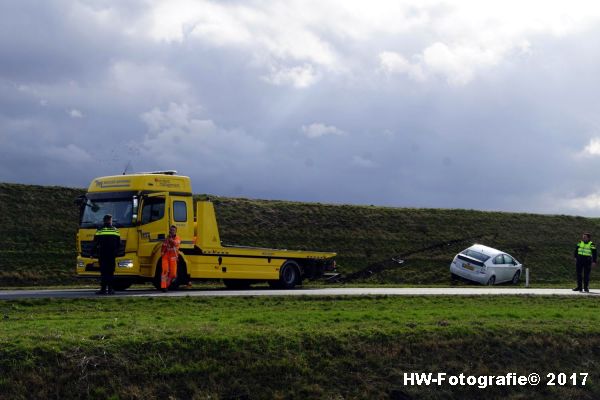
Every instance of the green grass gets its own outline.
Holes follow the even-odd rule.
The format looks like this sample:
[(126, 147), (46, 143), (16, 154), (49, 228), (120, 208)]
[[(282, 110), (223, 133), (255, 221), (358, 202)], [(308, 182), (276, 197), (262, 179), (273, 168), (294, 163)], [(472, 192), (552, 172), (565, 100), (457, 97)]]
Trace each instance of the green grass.
[[(119, 298), (0, 301), (0, 398), (70, 398), (176, 399), (366, 398), (470, 399), (489, 398), (516, 399), (600, 399), (600, 333), (599, 298), (593, 297), (474, 297), (244, 298)], [(456, 252), (476, 241), (511, 252), (530, 269), (533, 287), (565, 286), (573, 280), (572, 250), (582, 231), (600, 232), (600, 220), (576, 217), (456, 210), (412, 209), (222, 198), (213, 196), (223, 243), (294, 249), (336, 250), (341, 272), (348, 274), (368, 266), (377, 267), (397, 255), (405, 255), (405, 263), (352, 283), (361, 286), (448, 285), (448, 262)], [(83, 190), (69, 188), (0, 184), (0, 287), (76, 285), (81, 283), (73, 278), (78, 211), (72, 202)], [(444, 386), (431, 388), (402, 385), (404, 372), (445, 372), (451, 374), (561, 373), (590, 372), (587, 386), (495, 388), (479, 389)], [(600, 274), (593, 272), (595, 288)]]
[[(405, 255), (405, 265), (395, 265), (359, 282), (370, 284), (446, 284), (448, 280), (448, 264), (456, 253), (474, 242), (479, 242), (508, 251), (530, 268), (532, 283), (538, 285), (565, 284), (574, 280), (572, 251), (582, 231), (600, 232), (600, 219), (557, 215), (544, 215), (445, 209), (420, 209), (340, 205), (226, 198), (210, 196), (214, 201), (223, 243), (278, 248), (337, 251), (339, 271), (348, 274), (369, 266), (376, 267), (398, 255)], [(75, 238), (78, 214), (73, 200), (85, 191), (81, 189), (37, 186), (0, 183), (0, 286), (74, 284)], [(592, 277), (597, 285), (600, 274), (593, 272)], [(195, 199), (207, 197), (199, 194)]]
[[(503, 297), (475, 297), (245, 298), (171, 298), (7, 301), (0, 303), (0, 393), (9, 398), (108, 398), (262, 398), (388, 398), (401, 393), (421, 399), (466, 398), (552, 398), (595, 399), (600, 395), (600, 317), (597, 312), (599, 299), (592, 297), (571, 298)], [(403, 385), (403, 372), (430, 372), (497, 375), (509, 373), (590, 372), (586, 386), (495, 388), (480, 389), (445, 386), (432, 388)]]

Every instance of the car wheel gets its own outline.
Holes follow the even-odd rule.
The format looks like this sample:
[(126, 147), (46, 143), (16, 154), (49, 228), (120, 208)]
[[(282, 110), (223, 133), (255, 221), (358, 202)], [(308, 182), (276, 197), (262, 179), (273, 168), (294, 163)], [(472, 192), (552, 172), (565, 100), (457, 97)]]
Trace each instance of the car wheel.
[(458, 283), (459, 282), (459, 278), (457, 274), (451, 273), (450, 276), (450, 280), (452, 284)]
[(518, 284), (520, 277), (520, 271), (516, 271), (512, 279), (512, 284)]
[(496, 280), (495, 276), (491, 276), (488, 281), (487, 284), (489, 286), (493, 286), (495, 284), (495, 280)]

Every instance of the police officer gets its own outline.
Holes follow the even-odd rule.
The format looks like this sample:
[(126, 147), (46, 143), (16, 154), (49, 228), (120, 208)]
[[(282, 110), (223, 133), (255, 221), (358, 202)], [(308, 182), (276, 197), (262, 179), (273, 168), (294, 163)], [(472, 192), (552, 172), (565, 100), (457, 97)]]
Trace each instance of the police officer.
[(114, 290), (112, 286), (115, 269), (116, 258), (120, 245), (120, 235), (118, 229), (112, 225), (112, 216), (108, 214), (103, 217), (104, 226), (96, 231), (94, 239), (94, 248), (95, 252), (98, 256), (101, 274), (101, 289), (95, 293), (99, 295), (110, 294), (114, 294)]
[(595, 244), (591, 240), (591, 235), (588, 233), (584, 233), (580, 242), (576, 246), (574, 254), (576, 262), (577, 282), (577, 287), (572, 290), (582, 292), (582, 290), (589, 293), (589, 284), (591, 269), (591, 267), (596, 265), (597, 257), (597, 252)]

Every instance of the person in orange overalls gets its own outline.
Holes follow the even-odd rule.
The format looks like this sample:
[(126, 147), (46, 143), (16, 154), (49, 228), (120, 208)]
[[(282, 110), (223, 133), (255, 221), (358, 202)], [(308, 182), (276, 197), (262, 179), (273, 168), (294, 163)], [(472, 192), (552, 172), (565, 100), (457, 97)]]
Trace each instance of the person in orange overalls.
[(164, 241), (161, 248), (162, 264), (161, 286), (161, 290), (165, 292), (177, 275), (177, 264), (180, 244), (181, 240), (179, 236), (177, 236), (177, 226), (172, 225), (169, 230), (169, 236)]

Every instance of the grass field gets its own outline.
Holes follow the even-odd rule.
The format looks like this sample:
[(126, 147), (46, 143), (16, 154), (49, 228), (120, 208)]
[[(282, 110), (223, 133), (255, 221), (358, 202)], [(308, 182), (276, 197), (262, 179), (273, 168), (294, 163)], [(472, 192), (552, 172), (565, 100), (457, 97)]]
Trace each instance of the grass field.
[[(600, 397), (600, 315), (597, 310), (600, 300), (593, 296), (567, 298), (513, 297), (487, 297), (233, 298), (109, 298), (69, 300), (2, 301), (0, 309), (0, 398), (229, 399), (316, 398), (339, 399), (480, 399), (596, 399)], [(266, 247), (337, 251), (340, 272), (348, 276), (367, 267), (376, 273), (351, 281), (348, 285), (447, 286), (448, 264), (454, 254), (476, 241), (508, 251), (530, 268), (533, 286), (564, 286), (573, 284), (572, 250), (582, 231), (600, 232), (600, 219), (462, 210), (416, 209), (316, 204), (212, 197), (224, 243)], [(84, 190), (0, 183), (0, 287), (82, 285), (73, 276), (78, 212), (72, 201)], [(412, 372), (424, 372), (473, 375), (540, 374), (544, 382), (539, 386), (474, 388), (446, 385), (430, 387), (404, 385), (403, 375)], [(590, 373), (585, 386), (545, 386), (547, 373)], [(388, 261), (396, 255), (407, 261), (401, 266)], [(593, 272), (592, 288), (600, 283), (600, 274)]]
[[(572, 251), (582, 231), (600, 234), (600, 220), (578, 217), (440, 209), (419, 209), (340, 205), (226, 198), (209, 196), (214, 202), (223, 243), (280, 248), (337, 251), (339, 271), (347, 275), (365, 268), (376, 270), (383, 265), (391, 267), (353, 282), (361, 284), (437, 285), (448, 283), (448, 266), (454, 254), (476, 241), (500, 248), (514, 255), (530, 269), (532, 285), (572, 284), (574, 277)], [(74, 284), (75, 238), (78, 214), (73, 200), (85, 190), (78, 189), (0, 183), (0, 286), (24, 286)], [(399, 254), (407, 261), (401, 266), (388, 261)], [(596, 285), (600, 282), (600, 274), (592, 273)]]
[[(216, 398), (221, 399), (266, 398), (383, 398), (442, 399), (451, 398), (560, 399), (597, 399), (600, 395), (600, 315), (597, 311), (600, 299), (590, 296), (578, 298), (503, 297), (469, 297), (251, 298), (173, 298), (7, 301), (0, 303), (0, 397), (15, 399), (24, 398)], [(445, 385), (433, 387), (404, 386), (402, 374), (411, 372), (445, 372), (449, 374), (488, 375), (540, 373), (544, 381), (540, 386), (474, 388)], [(590, 373), (585, 386), (546, 386), (546, 373)]]

